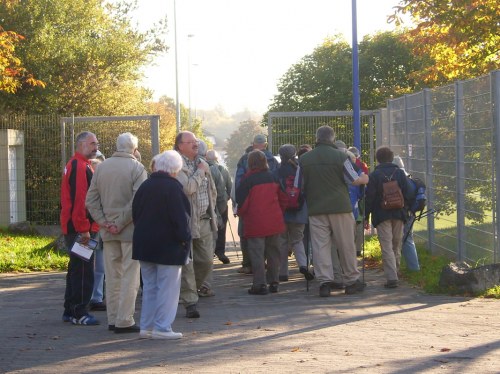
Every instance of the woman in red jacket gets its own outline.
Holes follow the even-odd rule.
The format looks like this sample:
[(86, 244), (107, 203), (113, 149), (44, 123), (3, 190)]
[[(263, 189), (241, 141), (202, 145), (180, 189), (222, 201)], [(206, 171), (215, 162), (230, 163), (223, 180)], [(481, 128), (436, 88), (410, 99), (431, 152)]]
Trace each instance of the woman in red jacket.
[(269, 292), (276, 293), (279, 287), (279, 267), (280, 261), (279, 236), (285, 229), (283, 215), (286, 204), (286, 197), (275, 180), (269, 169), (265, 155), (262, 151), (254, 150), (248, 155), (248, 170), (236, 191), (236, 199), (238, 206), (238, 215), (242, 217), (245, 223), (243, 236), (248, 240), (248, 249), (252, 265), (253, 277), (253, 286), (247, 291), (251, 294), (264, 295), (268, 293), (267, 283), (269, 286)]

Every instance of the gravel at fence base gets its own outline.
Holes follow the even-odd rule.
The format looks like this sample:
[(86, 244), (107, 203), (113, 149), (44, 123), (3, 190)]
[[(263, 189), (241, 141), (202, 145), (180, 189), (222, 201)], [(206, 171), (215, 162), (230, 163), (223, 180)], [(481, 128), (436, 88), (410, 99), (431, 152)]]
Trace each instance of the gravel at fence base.
[[(253, 278), (236, 273), (239, 263), (236, 251), (230, 251), (231, 265), (222, 265), (215, 259), (214, 288), (217, 296), (199, 299), (201, 318), (196, 320), (184, 318), (184, 308), (179, 308), (174, 330), (184, 333), (184, 338), (179, 341), (142, 340), (133, 334), (117, 335), (107, 330), (105, 311), (93, 313), (103, 322), (100, 326), (73, 326), (61, 321), (65, 273), (0, 274), (0, 322), (3, 330), (0, 336), (0, 373), (262, 373), (266, 372), (289, 373), (305, 372), (318, 373), (454, 373), (461, 372), (496, 373), (500, 371), (499, 300), (427, 295), (405, 284), (394, 290), (385, 290), (383, 273), (378, 270), (367, 270), (365, 276), (368, 286), (362, 295), (347, 296), (337, 290), (328, 298), (319, 298), (317, 281), (310, 282), (310, 290), (306, 291), (306, 282), (294, 266), (290, 273), (290, 281), (280, 284), (280, 293), (263, 296), (248, 295), (247, 290)], [(140, 303), (139, 296), (136, 316), (139, 321)]]

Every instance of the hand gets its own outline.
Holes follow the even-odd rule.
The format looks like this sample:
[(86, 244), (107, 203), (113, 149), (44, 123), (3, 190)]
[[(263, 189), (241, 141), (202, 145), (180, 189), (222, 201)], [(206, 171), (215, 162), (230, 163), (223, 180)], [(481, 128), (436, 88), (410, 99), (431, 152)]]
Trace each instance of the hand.
[(370, 224), (368, 220), (365, 220), (364, 223), (364, 228), (365, 230), (369, 230), (370, 228)]
[(80, 233), (80, 238), (79, 242), (82, 244), (87, 244), (89, 242), (90, 236), (90, 232), (86, 231), (88, 232), (84, 232)]
[(118, 234), (119, 232), (117, 225), (113, 222), (107, 222), (109, 221), (105, 222), (104, 227), (106, 230), (108, 232), (112, 234)]
[(205, 172), (206, 173), (210, 172), (209, 171), (209, 165), (205, 162), (201, 160), (200, 161), (197, 166), (198, 170), (201, 170)]

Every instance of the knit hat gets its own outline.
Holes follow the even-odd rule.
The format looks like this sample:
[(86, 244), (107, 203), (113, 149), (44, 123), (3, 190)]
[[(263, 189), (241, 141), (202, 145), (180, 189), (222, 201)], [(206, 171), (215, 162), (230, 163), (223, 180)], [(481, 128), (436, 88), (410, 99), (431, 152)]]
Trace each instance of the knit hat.
[(402, 158), (399, 156), (394, 156), (393, 163), (394, 164), (398, 166), (399, 168), (404, 169), (404, 164)]
[(342, 141), (340, 140), (336, 140), (334, 143), (337, 148), (342, 149), (347, 149), (347, 148), (346, 144)]
[(294, 157), (296, 153), (296, 151), (295, 147), (291, 144), (285, 144), (281, 146), (278, 151), (282, 161), (290, 159)]
[(206, 143), (204, 141), (200, 140), (199, 139), (198, 150), (198, 155), (204, 157), (205, 157), (206, 153), (207, 153), (208, 147)]

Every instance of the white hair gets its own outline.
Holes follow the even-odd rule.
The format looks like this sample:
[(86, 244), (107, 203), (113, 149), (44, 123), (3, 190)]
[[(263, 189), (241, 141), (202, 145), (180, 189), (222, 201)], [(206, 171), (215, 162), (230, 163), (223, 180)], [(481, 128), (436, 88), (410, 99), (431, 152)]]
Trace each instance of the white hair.
[(161, 171), (166, 172), (170, 174), (175, 174), (179, 172), (182, 167), (183, 161), (182, 163), (182, 158), (178, 152), (173, 150), (169, 150), (155, 156), (155, 162), (154, 167), (155, 171)]
[(138, 148), (138, 138), (132, 134), (128, 132), (127, 133), (123, 133), (118, 136), (116, 143), (117, 151), (126, 152), (131, 154), (135, 151), (134, 150)]

